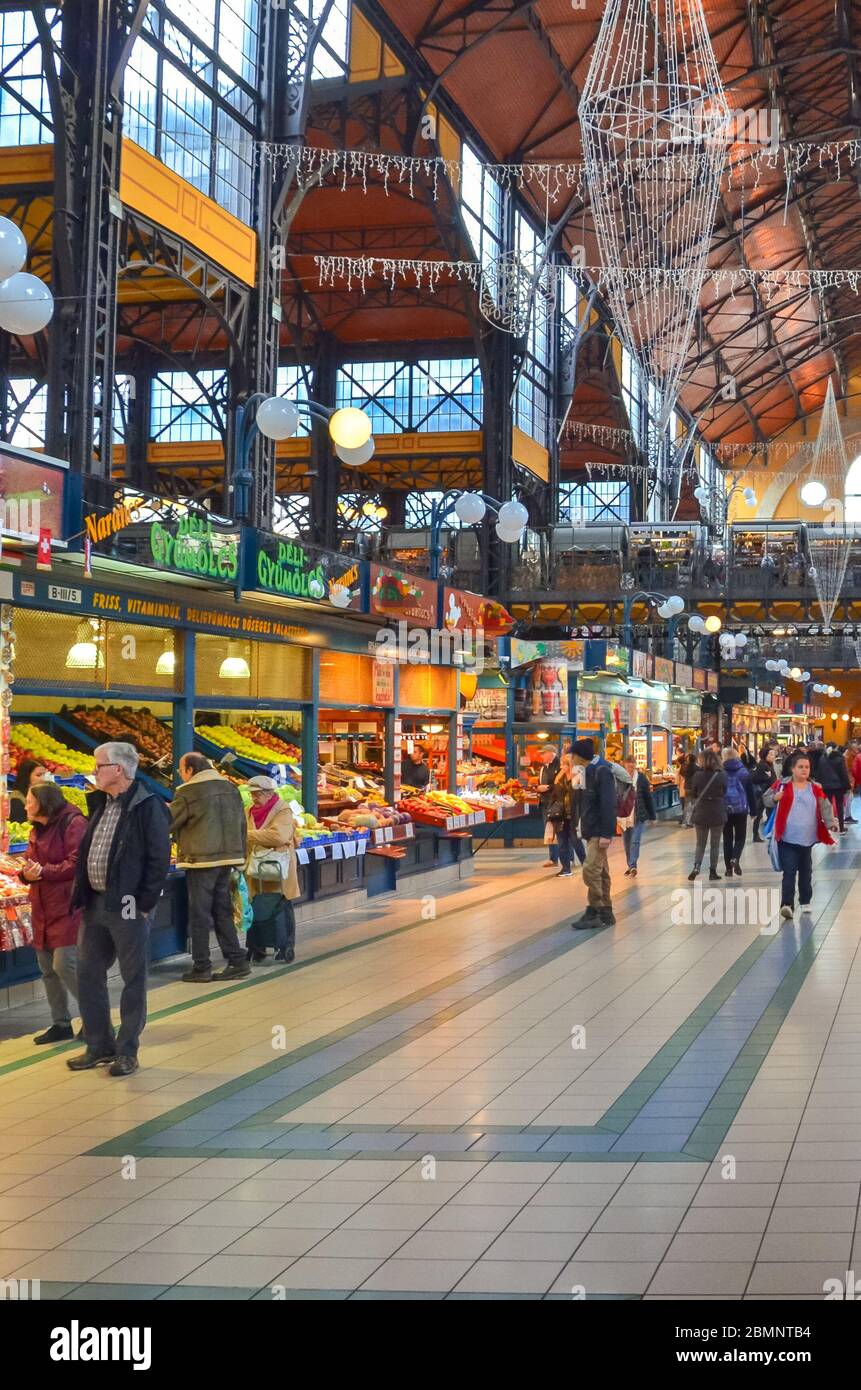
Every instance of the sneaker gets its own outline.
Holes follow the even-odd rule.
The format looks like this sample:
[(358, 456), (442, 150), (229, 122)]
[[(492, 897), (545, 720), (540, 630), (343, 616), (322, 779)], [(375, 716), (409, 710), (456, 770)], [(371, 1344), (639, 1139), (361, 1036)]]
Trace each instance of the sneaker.
[(688, 877), (688, 881), (693, 881), (697, 878), (699, 871), (699, 866), (695, 866), (689, 874)]
[(187, 972), (181, 977), (183, 982), (197, 983), (198, 982), (211, 982), (213, 978), (211, 970), (203, 971), (192, 970)]
[(99, 1056), (86, 1051), (78, 1056), (67, 1060), (67, 1067), (73, 1071), (80, 1071), (114, 1063), (116, 1054), (112, 1053)]
[(35, 1045), (45, 1045), (73, 1040), (75, 1035), (71, 1024), (53, 1024), (44, 1032), (36, 1036), (33, 1040)]
[(583, 929), (594, 928), (601, 925), (601, 920), (597, 911), (592, 908), (587, 908), (583, 916), (572, 923), (572, 929)]
[(808, 916), (808, 917), (812, 915), (812, 910), (810, 904), (801, 904), (801, 915), (804, 916)]
[(251, 975), (251, 966), (246, 962), (242, 962), (241, 964), (229, 965), (220, 971), (214, 972), (211, 978), (214, 980), (231, 980), (245, 978)]
[(738, 861), (734, 861), (733, 866), (733, 871), (736, 876), (742, 876), (742, 871), (740, 865)]
[(139, 1069), (139, 1064), (137, 1058), (129, 1055), (123, 1055), (116, 1057), (109, 1069), (109, 1075), (115, 1077), (120, 1077), (129, 1076)]
[(607, 908), (598, 909), (598, 915), (601, 925), (611, 926), (616, 924), (616, 919), (611, 906)]
[(721, 881), (722, 876), (718, 874), (716, 870), (710, 870), (709, 875), (709, 881)]
[(780, 913), (781, 917), (785, 920), (790, 920), (794, 917), (793, 908), (787, 905), (781, 906)]
[(845, 827), (839, 831), (840, 835), (845, 835), (849, 833), (847, 829)]
[(556, 876), (561, 877), (568, 877), (572, 876), (572, 871), (563, 869), (558, 872)]

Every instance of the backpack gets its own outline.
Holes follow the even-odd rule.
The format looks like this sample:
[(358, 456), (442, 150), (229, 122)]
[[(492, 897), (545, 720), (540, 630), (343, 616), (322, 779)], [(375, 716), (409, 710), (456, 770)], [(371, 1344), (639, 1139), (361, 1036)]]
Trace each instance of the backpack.
[(623, 781), (616, 773), (614, 768), (614, 776), (616, 796), (616, 812), (617, 820), (625, 821), (631, 816), (635, 809), (637, 800), (637, 793), (636, 782)]
[(741, 778), (742, 768), (731, 771), (724, 769), (727, 779), (726, 797), (727, 807), (731, 814), (747, 813), (749, 809), (747, 794)]

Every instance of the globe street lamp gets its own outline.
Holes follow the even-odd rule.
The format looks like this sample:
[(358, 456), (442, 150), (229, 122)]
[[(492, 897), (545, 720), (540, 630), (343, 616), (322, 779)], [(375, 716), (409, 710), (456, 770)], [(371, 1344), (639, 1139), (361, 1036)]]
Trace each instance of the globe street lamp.
[(328, 407), (312, 400), (293, 400), (257, 392), (235, 408), (237, 465), (233, 480), (236, 518), (240, 521), (248, 520), (254, 478), (250, 466), (251, 451), (258, 435), (277, 442), (294, 436), (305, 413), (313, 423), (326, 423), (337, 457), (347, 466), (357, 467), (371, 460), (374, 451), (371, 420), (365, 412), (355, 407), (337, 408)]
[(489, 508), (496, 516), (496, 534), (500, 540), (512, 544), (519, 542), (528, 521), (528, 512), (525, 506), (515, 499), (502, 503), (485, 493), (465, 491), (452, 498), (444, 498), (434, 502), (431, 509), (429, 563), (430, 579), (439, 579), (440, 563), (442, 550), (441, 533), (444, 521), (454, 512), (463, 525), (471, 526), (480, 524), (484, 519)]
[(0, 217), (0, 330), (19, 336), (30, 336), (42, 331), (51, 320), (54, 310), (54, 300), (50, 288), (38, 277), (22, 270), (27, 258), (27, 242), (19, 227), (8, 218)]
[(684, 610), (684, 600), (678, 595), (667, 596), (653, 591), (641, 591), (625, 595), (623, 610), (623, 645), (629, 649), (633, 643), (632, 609), (635, 602), (641, 598), (656, 604), (656, 611), (659, 617), (668, 620), (666, 651), (668, 656), (672, 653), (676, 627)]

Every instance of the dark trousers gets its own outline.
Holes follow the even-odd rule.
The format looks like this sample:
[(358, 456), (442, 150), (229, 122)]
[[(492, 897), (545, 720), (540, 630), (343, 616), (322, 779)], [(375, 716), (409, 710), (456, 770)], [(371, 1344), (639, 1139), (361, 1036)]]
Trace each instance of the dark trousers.
[(760, 836), (761, 823), (766, 812), (764, 806), (756, 814), (753, 821), (753, 838), (755, 839)]
[[(149, 930), (148, 918), (141, 916), (126, 920), (121, 912), (108, 911), (105, 907), (105, 895), (98, 893), (84, 913), (78, 939), (78, 1000), (88, 1052), (97, 1056), (122, 1055), (136, 1057), (147, 1014), (147, 949)], [(120, 1028), (117, 1036), (112, 1023), (106, 975), (116, 960), (119, 964), (123, 985), (120, 1003)]]
[(748, 817), (747, 812), (729, 813), (723, 831), (724, 854), (725, 864), (728, 870), (731, 862), (739, 862), (746, 840), (747, 821)]
[(718, 825), (712, 827), (700, 826), (695, 826), (696, 838), (695, 865), (698, 869), (702, 864), (707, 841), (709, 842), (710, 858), (710, 870), (715, 871), (717, 867), (722, 826)]
[(828, 794), (838, 822), (839, 829), (842, 833), (845, 824), (844, 813), (844, 793), (840, 791), (828, 793)]
[(797, 876), (800, 906), (807, 906), (812, 900), (812, 846), (802, 846), (782, 840), (778, 842), (779, 861), (783, 871), (781, 901), (781, 906), (794, 907), (796, 878)]
[(559, 860), (564, 870), (570, 870), (572, 866), (574, 853), (576, 853), (579, 863), (583, 863), (586, 857), (585, 846), (570, 821), (563, 821), (558, 824), (556, 833), (559, 855)]
[(214, 931), (219, 946), (228, 965), (245, 964), (245, 951), (240, 945), (233, 917), (233, 909), (230, 892), (230, 881), (232, 870), (229, 866), (186, 870), (189, 916), (189, 927), (194, 969), (202, 971), (211, 969), (210, 946), (210, 932)]

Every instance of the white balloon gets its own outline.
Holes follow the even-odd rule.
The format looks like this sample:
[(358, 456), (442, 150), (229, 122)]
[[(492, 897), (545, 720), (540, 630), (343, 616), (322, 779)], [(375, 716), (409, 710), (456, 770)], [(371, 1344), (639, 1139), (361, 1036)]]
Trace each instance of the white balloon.
[(294, 402), (282, 397), (270, 397), (259, 404), (256, 415), (256, 422), (261, 433), (266, 437), (273, 440), (284, 440), (295, 434), (299, 424), (299, 411)]
[(37, 277), (26, 272), (18, 272), (0, 283), (0, 329), (21, 336), (28, 336), (40, 332), (51, 320), (54, 309), (53, 295), (47, 285)]
[(347, 466), (358, 467), (370, 461), (375, 451), (375, 442), (373, 435), (366, 443), (354, 449), (348, 449), (336, 444), (336, 454), (340, 461)]
[(21, 270), (26, 261), (27, 251), (27, 243), (19, 227), (8, 218), (0, 217), (0, 280), (5, 280)]
[(464, 492), (457, 499), (455, 503), (455, 513), (464, 525), (472, 525), (480, 523), (484, 518), (486, 511), (485, 501), (477, 494), (470, 492)]
[(510, 500), (501, 506), (498, 515), (498, 523), (506, 530), (520, 532), (528, 523), (528, 510), (523, 504), (515, 500)]

